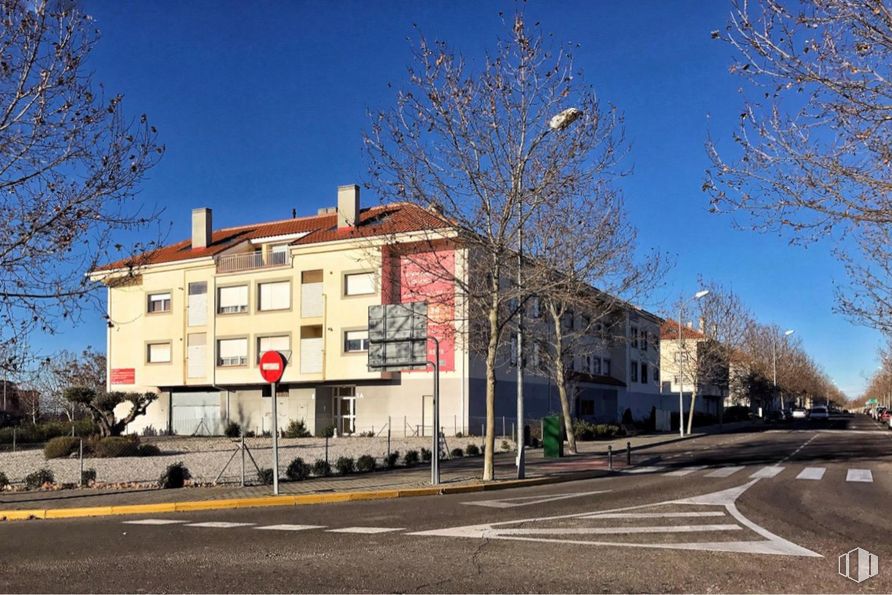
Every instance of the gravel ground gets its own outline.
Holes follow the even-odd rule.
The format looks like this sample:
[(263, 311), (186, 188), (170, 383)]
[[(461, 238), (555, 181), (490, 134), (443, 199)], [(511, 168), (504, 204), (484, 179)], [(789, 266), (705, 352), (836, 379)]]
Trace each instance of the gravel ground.
[[(212, 482), (226, 465), (238, 445), (238, 440), (214, 437), (158, 437), (142, 438), (143, 442), (155, 443), (163, 451), (161, 456), (134, 458), (84, 458), (84, 469), (96, 469), (98, 483), (155, 482), (171, 463), (182, 461), (189, 470), (196, 481)], [(74, 483), (79, 481), (79, 463), (77, 459), (45, 459), (41, 450), (0, 453), (0, 469), (12, 483), (22, 482), (26, 475), (42, 468), (49, 468), (54, 472), (56, 483)], [(387, 438), (342, 437), (329, 439), (329, 461), (332, 466), (338, 457), (347, 456), (355, 458), (367, 454), (375, 456), (380, 465), (387, 452)], [(320, 438), (279, 439), (279, 460), (282, 473), (294, 458), (299, 457), (309, 464), (325, 457), (325, 440)], [(271, 438), (248, 438), (245, 443), (260, 467), (272, 467)], [(391, 451), (418, 450), (431, 447), (431, 438), (396, 438), (391, 440)], [(236, 482), (240, 475), (240, 456), (235, 456), (220, 482)], [(483, 438), (460, 438), (448, 437), (447, 444), (449, 449), (466, 448), (468, 444), (482, 445)], [(248, 477), (252, 477), (253, 466), (247, 459)], [(498, 450), (502, 441), (497, 440), (496, 445)]]

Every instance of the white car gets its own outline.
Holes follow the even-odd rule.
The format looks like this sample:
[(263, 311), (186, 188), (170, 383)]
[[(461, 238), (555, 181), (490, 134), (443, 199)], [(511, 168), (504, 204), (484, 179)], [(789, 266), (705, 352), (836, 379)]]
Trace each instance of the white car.
[(829, 415), (827, 407), (823, 406), (817, 406), (812, 408), (809, 412), (809, 420), (829, 420)]
[(801, 408), (794, 408), (792, 411), (792, 419), (804, 419), (807, 417), (807, 413), (805, 409)]

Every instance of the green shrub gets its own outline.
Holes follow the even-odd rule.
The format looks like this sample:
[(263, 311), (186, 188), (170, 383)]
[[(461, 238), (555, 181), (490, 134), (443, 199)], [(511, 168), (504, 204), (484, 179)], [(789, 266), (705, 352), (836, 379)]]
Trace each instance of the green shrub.
[(94, 457), (101, 458), (130, 457), (140, 456), (139, 449), (140, 444), (139, 439), (135, 434), (130, 436), (113, 436), (91, 441), (90, 448)]
[(539, 448), (540, 446), (540, 442), (539, 438), (535, 437), (531, 437), (530, 440), (529, 448)]
[(626, 408), (622, 416), (622, 424), (628, 426), (633, 424), (633, 420), (632, 413), (630, 408)]
[(466, 456), (480, 456), (480, 450), (478, 446), (474, 444), (469, 444), (466, 448)]
[(340, 474), (344, 475), (349, 474), (353, 472), (355, 468), (355, 463), (353, 457), (348, 457), (342, 456), (337, 459), (335, 463), (335, 467)]
[(317, 477), (326, 477), (331, 475), (331, 467), (329, 463), (325, 460), (321, 459), (317, 459), (314, 463), (312, 469), (313, 475)]
[(187, 480), (191, 479), (191, 474), (182, 462), (176, 462), (169, 465), (164, 473), (159, 480), (159, 487), (163, 489), (173, 489), (182, 488)]
[(371, 438), (375, 437), (375, 432), (373, 431), (368, 431), (364, 432), (360, 432), (357, 437)]
[(274, 476), (273, 469), (269, 468), (260, 468), (258, 472), (258, 482), (262, 485), (272, 485), (274, 482)]
[(1, 472), (0, 473), (0, 490), (2, 490), (6, 488), (9, 484), (9, 482), (8, 478), (5, 473)]
[(138, 444), (137, 449), (136, 456), (141, 457), (157, 456), (161, 455), (161, 451), (159, 447), (153, 444), (146, 443), (142, 444)]
[(144, 427), (140, 434), (141, 436), (146, 437), (156, 437), (161, 433), (151, 425), (147, 425), (149, 426)]
[(425, 448), (421, 448), (421, 455), (422, 461), (426, 462), (430, 462), (432, 457), (431, 455), (431, 451)]
[(375, 470), (376, 466), (376, 462), (375, 458), (370, 455), (362, 455), (357, 459), (356, 464), (356, 469), (360, 472), (370, 472)]
[(461, 458), (464, 456), (464, 452), (462, 448), (457, 447), (457, 448), (452, 449), (451, 453), (450, 453), (453, 458)]
[(67, 436), (59, 436), (48, 441), (44, 447), (44, 455), (46, 459), (63, 458), (68, 457), (72, 454), (79, 452), (81, 438)]
[(384, 462), (387, 469), (391, 469), (395, 468), (399, 459), (400, 455), (399, 451), (395, 451), (390, 453), (385, 457)]
[(317, 436), (323, 438), (330, 438), (334, 436), (335, 432), (335, 426), (330, 425), (323, 428), (317, 429)]
[(303, 461), (302, 458), (297, 457), (291, 461), (286, 470), (286, 476), (289, 480), (296, 481), (301, 481), (308, 478), (311, 470), (310, 466)]
[(95, 482), (97, 477), (97, 473), (94, 468), (90, 468), (85, 470), (81, 472), (81, 486), (89, 486)]
[(256, 433), (252, 430), (247, 430), (244, 434), (245, 437), (248, 438), (252, 438), (256, 437)]
[(410, 450), (405, 453), (404, 458), (404, 464), (408, 467), (412, 467), (416, 465), (419, 461), (419, 455), (418, 451), (414, 450)]
[[(14, 428), (10, 427), (0, 428), (0, 444), (11, 444), (13, 440), (14, 431), (16, 442), (21, 444), (32, 443), (42, 443), (56, 437), (72, 435), (72, 424), (68, 422), (55, 421), (36, 424), (23, 424)], [(73, 425), (75, 436), (86, 437), (98, 433), (98, 427), (90, 420), (77, 420)]]
[(225, 436), (231, 438), (236, 438), (240, 437), (241, 433), (241, 427), (239, 423), (233, 421), (229, 421), (225, 427), (224, 432)]
[(25, 485), (27, 489), (37, 489), (46, 484), (52, 484), (56, 482), (52, 470), (44, 468), (29, 474), (25, 478)]
[(510, 451), (511, 449), (510, 443), (506, 440), (502, 440), (500, 446), (501, 450), (504, 451)]
[(456, 432), (455, 435), (456, 438), (461, 438), (463, 437), (463, 433), (461, 432)]
[(283, 433), (284, 438), (307, 438), (313, 436), (306, 428), (304, 420), (292, 420)]

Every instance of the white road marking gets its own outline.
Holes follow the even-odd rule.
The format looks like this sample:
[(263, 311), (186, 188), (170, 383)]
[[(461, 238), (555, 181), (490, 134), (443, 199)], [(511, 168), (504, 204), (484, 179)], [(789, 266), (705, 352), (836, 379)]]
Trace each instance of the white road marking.
[(646, 466), (630, 469), (625, 469), (620, 472), (628, 474), (633, 474), (654, 473), (665, 470), (665, 468), (661, 466)]
[(772, 478), (776, 476), (781, 473), (784, 469), (784, 467), (776, 466), (765, 466), (757, 471), (750, 475), (751, 478)]
[(706, 468), (706, 466), (695, 466), (691, 467), (688, 467), (668, 472), (664, 475), (669, 476), (684, 476)]
[(826, 472), (826, 468), (820, 467), (807, 467), (798, 474), (796, 478), (798, 480), (821, 480)]
[(341, 533), (370, 534), (377, 534), (405, 530), (402, 528), (374, 527), (345, 527), (347, 528), (333, 529), (329, 530), (326, 532)]
[(653, 526), (625, 527), (604, 527), (596, 528), (586, 527), (564, 528), (550, 528), (538, 529), (534, 528), (502, 529), (497, 531), (499, 536), (532, 535), (585, 535), (589, 534), (596, 535), (638, 534), (651, 533), (681, 533), (738, 530), (743, 529), (737, 524), (717, 524), (713, 525), (705, 524), (700, 525)]
[(527, 506), (542, 503), (592, 495), (609, 492), (609, 490), (600, 490), (596, 491), (572, 493), (567, 493), (545, 496), (530, 496), (490, 500), (472, 501), (462, 502), (461, 504), (503, 509), (508, 508)]
[(284, 524), (279, 524), (277, 525), (259, 526), (254, 529), (261, 530), (286, 531), (297, 531), (315, 529), (324, 529), (326, 526), (308, 525)]
[[(496, 539), (594, 546), (693, 550), (719, 552), (764, 554), (813, 557), (824, 557), (819, 554), (782, 538), (759, 526), (743, 516), (736, 507), (736, 499), (758, 481), (758, 478), (736, 487), (695, 497), (593, 512), (524, 519), (486, 524), (455, 527), (409, 533), (410, 535), (489, 539)], [(765, 540), (665, 543), (636, 543), (571, 539), (550, 539), (543, 536), (554, 534), (555, 529), (541, 529), (542, 536), (519, 533), (523, 531), (538, 530), (534, 527), (528, 527), (531, 523), (573, 519), (590, 519), (598, 515), (621, 513), (666, 505), (676, 507), (683, 505), (706, 506), (720, 506), (741, 525), (762, 536)], [(740, 530), (739, 525), (726, 525), (735, 528), (730, 530)], [(712, 526), (700, 524), (699, 528)]]
[(850, 469), (847, 471), (846, 482), (866, 482), (868, 483), (873, 482), (872, 472), (870, 470), (862, 469)]
[(601, 519), (634, 519), (657, 518), (680, 518), (725, 516), (725, 513), (720, 511), (702, 511), (698, 512), (673, 512), (651, 513), (595, 513), (580, 518)]
[(742, 469), (742, 466), (729, 466), (727, 467), (722, 467), (710, 472), (705, 475), (707, 477), (717, 477), (721, 478), (728, 477), (733, 474)]
[(143, 519), (141, 520), (123, 521), (123, 524), (144, 525), (170, 525), (175, 524), (186, 523), (186, 520), (158, 519)]
[(200, 523), (191, 523), (183, 526), (193, 527), (212, 528), (231, 528), (247, 526), (252, 526), (256, 523), (232, 522), (202, 522)]

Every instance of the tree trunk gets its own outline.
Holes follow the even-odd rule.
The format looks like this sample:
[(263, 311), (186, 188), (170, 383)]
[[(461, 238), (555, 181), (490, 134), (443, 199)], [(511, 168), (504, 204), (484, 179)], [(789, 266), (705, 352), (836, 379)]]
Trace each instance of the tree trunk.
[(485, 370), (486, 376), (486, 428), (484, 458), (483, 481), (489, 481), (494, 479), (494, 470), (493, 466), (495, 439), (495, 416), (494, 407), (496, 384), (496, 360), (498, 345), (498, 296), (494, 295), (490, 304), (488, 315), (489, 321), (489, 335), (487, 349)]
[(549, 307), (555, 330), (555, 349), (556, 357), (553, 363), (553, 369), (555, 381), (559, 395), (564, 424), (567, 433), (568, 451), (571, 454), (577, 454), (577, 447), (575, 435), (573, 431), (569, 400), (567, 392), (566, 379), (561, 355), (563, 351), (563, 338), (561, 324), (561, 316)]
[(688, 423), (687, 431), (688, 435), (692, 433), (692, 429), (695, 409), (697, 396), (698, 392), (696, 382), (692, 389), (692, 397), (690, 407)]

